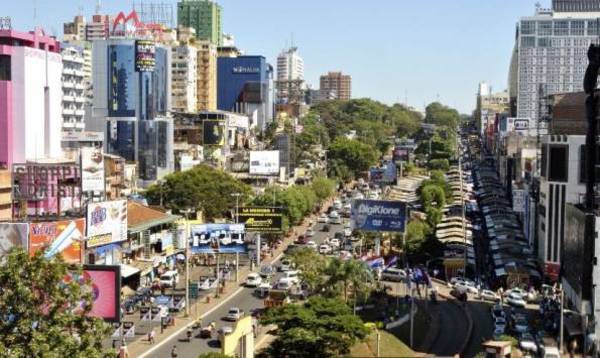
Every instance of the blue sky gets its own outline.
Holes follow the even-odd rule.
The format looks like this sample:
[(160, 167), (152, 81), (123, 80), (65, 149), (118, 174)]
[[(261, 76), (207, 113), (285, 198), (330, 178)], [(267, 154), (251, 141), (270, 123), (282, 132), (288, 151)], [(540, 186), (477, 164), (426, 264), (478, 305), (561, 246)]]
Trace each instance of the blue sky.
[[(515, 25), (519, 17), (533, 14), (535, 0), (331, 0), (218, 0), (224, 9), (223, 18), (224, 31), (234, 34), (237, 45), (247, 53), (264, 55), (271, 63), (290, 40), (292, 34), (305, 63), (307, 81), (317, 88), (319, 75), (331, 71), (340, 70), (353, 76), (353, 97), (370, 97), (387, 103), (404, 102), (406, 96), (409, 104), (419, 108), (436, 99), (469, 114), (474, 107), (478, 81), (485, 80), (497, 91), (506, 88), (510, 55), (514, 43)], [(87, 16), (93, 13), (96, 0), (4, 0), (0, 16), (12, 16), (14, 29), (29, 30), (35, 25), (40, 25), (57, 36), (62, 36), (62, 24), (81, 11)], [(112, 14), (131, 9), (132, 0), (102, 0), (102, 12)], [(37, 1), (37, 18), (33, 17), (33, 3)], [(176, 4), (176, 0), (162, 0), (162, 2)], [(542, 5), (549, 6), (549, 0), (541, 0)]]

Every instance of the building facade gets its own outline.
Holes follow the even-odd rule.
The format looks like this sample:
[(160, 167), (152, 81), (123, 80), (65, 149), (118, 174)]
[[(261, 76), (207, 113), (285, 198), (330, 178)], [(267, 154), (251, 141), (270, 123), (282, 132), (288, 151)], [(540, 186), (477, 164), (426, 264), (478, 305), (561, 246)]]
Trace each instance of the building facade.
[(196, 37), (200, 40), (207, 40), (219, 46), (222, 44), (222, 23), (221, 18), (222, 14), (222, 10), (221, 6), (212, 0), (180, 0), (177, 5), (177, 22), (178, 26), (193, 27), (196, 31)]
[(262, 131), (273, 119), (273, 70), (263, 56), (240, 56), (238, 57), (219, 57), (217, 66), (218, 76), (218, 90), (217, 105), (219, 110), (246, 114), (250, 116), (250, 127), (257, 127)]
[(494, 122), (496, 114), (509, 112), (510, 108), (510, 104), (508, 91), (504, 91), (493, 94), (491, 89), (485, 82), (481, 82), (478, 87), (476, 109), (474, 115), (480, 133), (483, 134), (488, 125), (492, 125)]
[(298, 49), (295, 46), (281, 52), (277, 59), (277, 104), (300, 103), (304, 102), (304, 91), (303, 87), (304, 81), (304, 62), (298, 53)]
[(217, 46), (209, 41), (198, 41), (194, 44), (197, 48), (197, 111), (213, 111), (217, 109)]
[(85, 115), (86, 91), (88, 83), (84, 69), (85, 62), (84, 55), (84, 49), (71, 46), (66, 46), (61, 50), (63, 64), (62, 77), (62, 83), (63, 95), (62, 99), (63, 107), (62, 111), (63, 117), (63, 132), (78, 131), (83, 131), (85, 127)]
[(172, 110), (178, 112), (185, 112), (189, 113), (197, 110), (197, 100), (198, 96), (197, 91), (197, 81), (198, 77), (197, 68), (197, 50), (195, 46), (185, 44), (172, 47)]
[(106, 40), (98, 40), (93, 42), (93, 81), (94, 95), (91, 124), (85, 128), (92, 131), (103, 131), (105, 135), (105, 152), (121, 156), (128, 162), (137, 162), (140, 186), (145, 186), (173, 170), (173, 124), (169, 114), (171, 107), (171, 48), (144, 42), (143, 46), (154, 47), (153, 64), (151, 68), (141, 69), (136, 64), (136, 48), (139, 40), (124, 38), (114, 38)]
[(578, 91), (582, 90), (584, 73), (587, 65), (587, 51), (591, 42), (597, 42), (599, 32), (597, 19), (600, 15), (600, 11), (597, 6), (597, 1), (558, 1), (553, 1), (553, 9), (544, 9), (538, 6), (535, 15), (521, 18), (517, 25), (515, 50), (511, 67), (511, 83), (516, 81), (517, 87), (516, 102), (516, 111), (517, 117), (537, 119), (544, 104), (539, 101), (550, 94)]
[(110, 17), (107, 15), (96, 14), (92, 16), (92, 21), (88, 23), (83, 16), (75, 16), (73, 22), (68, 22), (63, 24), (63, 39), (68, 42), (75, 41), (91, 41), (101, 39), (107, 39), (110, 31), (109, 27), (110, 23)]
[(62, 65), (59, 42), (54, 38), (47, 35), (40, 29), (27, 33), (10, 30), (0, 30), (0, 166), (9, 167), (14, 163), (19, 163), (40, 158), (61, 157), (62, 101), (63, 92), (61, 87)]
[(334, 93), (335, 95), (335, 99), (344, 100), (350, 100), (352, 96), (351, 75), (345, 75), (341, 72), (329, 72), (329, 73), (320, 77), (320, 91), (327, 94)]

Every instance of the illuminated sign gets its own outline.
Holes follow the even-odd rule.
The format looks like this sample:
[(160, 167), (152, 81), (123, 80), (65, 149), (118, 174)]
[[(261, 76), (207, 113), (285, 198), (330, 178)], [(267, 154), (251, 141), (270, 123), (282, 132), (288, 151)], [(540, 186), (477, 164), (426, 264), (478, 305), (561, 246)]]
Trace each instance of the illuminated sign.
[(155, 60), (156, 45), (153, 41), (143, 40), (137, 40), (135, 43), (135, 72), (150, 72), (154, 71), (156, 61)]

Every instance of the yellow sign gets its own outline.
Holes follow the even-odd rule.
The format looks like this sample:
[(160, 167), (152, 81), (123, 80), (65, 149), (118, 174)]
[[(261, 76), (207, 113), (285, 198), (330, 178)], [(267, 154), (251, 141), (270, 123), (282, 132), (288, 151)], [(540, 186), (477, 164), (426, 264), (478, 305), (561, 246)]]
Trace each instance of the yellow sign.
[(113, 234), (110, 233), (106, 234), (96, 236), (90, 237), (89, 237), (87, 241), (87, 247), (93, 247), (102, 245), (109, 244), (112, 242), (112, 235)]
[[(238, 344), (241, 339), (253, 339), (254, 337), (252, 323), (252, 316), (246, 316), (237, 322), (232, 332), (221, 337), (220, 338), (222, 348), (221, 353), (230, 356), (235, 356)], [(253, 341), (251, 345), (253, 346)]]

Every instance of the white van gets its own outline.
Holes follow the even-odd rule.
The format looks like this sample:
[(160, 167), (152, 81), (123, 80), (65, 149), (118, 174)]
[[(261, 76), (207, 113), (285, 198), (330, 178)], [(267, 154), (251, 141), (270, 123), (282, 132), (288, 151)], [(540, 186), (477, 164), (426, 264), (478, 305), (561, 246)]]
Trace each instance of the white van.
[(168, 271), (164, 273), (160, 276), (160, 283), (161, 287), (175, 287), (176, 285), (179, 281), (179, 276), (177, 271), (175, 270), (171, 270), (173, 271)]
[(295, 270), (294, 271), (290, 270), (291, 271), (286, 271), (284, 274), (284, 278), (288, 280), (293, 284), (297, 284), (300, 282), (299, 271)]
[(401, 281), (405, 279), (406, 279), (406, 272), (402, 269), (390, 267), (383, 270), (380, 276), (381, 280), (390, 281)]

